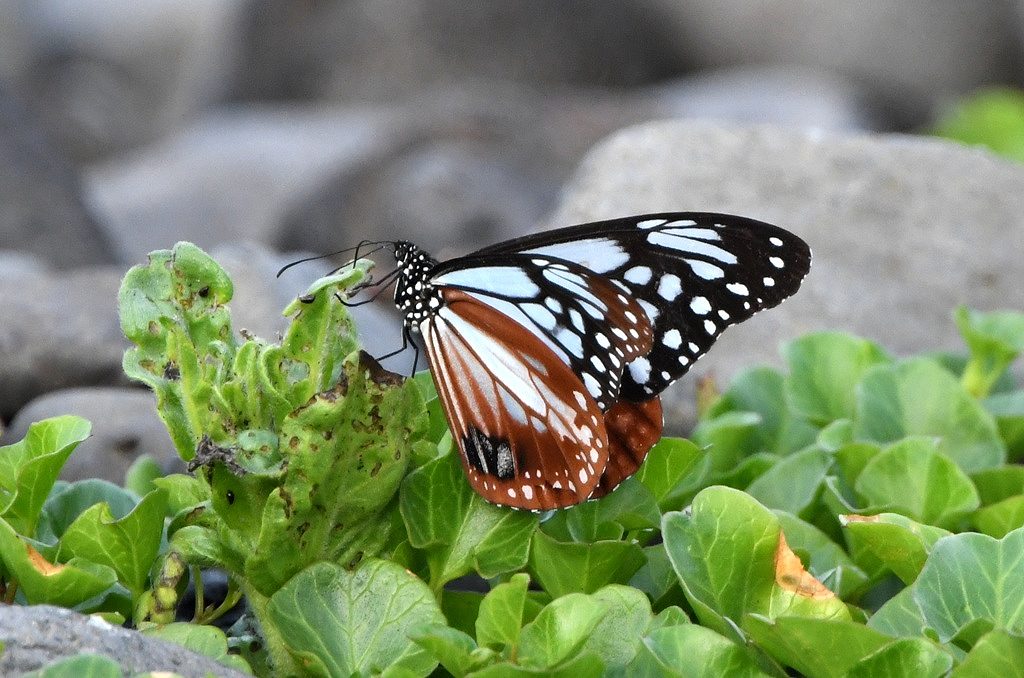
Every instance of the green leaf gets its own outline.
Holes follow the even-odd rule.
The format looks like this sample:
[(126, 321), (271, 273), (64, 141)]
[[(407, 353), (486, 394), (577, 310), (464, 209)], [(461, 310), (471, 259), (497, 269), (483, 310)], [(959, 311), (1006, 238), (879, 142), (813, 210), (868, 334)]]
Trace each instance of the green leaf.
[(846, 334), (831, 332), (821, 332), (807, 335), (785, 345), (782, 350), (790, 367), (790, 375), (786, 383), (786, 394), (793, 409), (809, 420), (821, 426), (839, 419), (852, 419), (856, 412), (855, 387), (871, 366), (891, 362), (884, 351), (873, 342)]
[(240, 656), (229, 653), (227, 638), (224, 632), (218, 628), (211, 626), (177, 622), (141, 630), (143, 635), (156, 638), (182, 646), (196, 653), (210, 658), (221, 664), (245, 673), (251, 673), (250, 667)]
[[(694, 497), (690, 515), (679, 512), (666, 514), (663, 520), (664, 544), (688, 599), (703, 624), (723, 634), (731, 634), (729, 621), (739, 625), (749, 612), (773, 617), (784, 614), (826, 618), (848, 618), (848, 612), (841, 601), (804, 572), (784, 544), (779, 520), (769, 511), (744, 493), (724, 487), (711, 487)], [(723, 568), (721, 563), (730, 563), (731, 567)]]
[(536, 529), (538, 519), (534, 515), (494, 506), (486, 502), (470, 488), (456, 456), (451, 454), (431, 461), (409, 474), (403, 483), (400, 498), (400, 508), (412, 545), (426, 551), (430, 567), (432, 588), (437, 591), (446, 583), (474, 569), (485, 578), (520, 569), (526, 564), (531, 536)]
[(489, 666), (472, 674), (472, 678), (514, 678), (530, 676), (542, 676), (546, 678), (578, 678), (582, 676), (599, 676), (604, 674), (604, 667), (600, 659), (591, 654), (578, 655), (554, 668), (533, 668), (516, 665), (510, 662), (505, 662)]
[(576, 593), (557, 598), (544, 608), (533, 621), (521, 630), (518, 661), (524, 666), (541, 669), (553, 668), (578, 652), (597, 627), (608, 610), (608, 604), (592, 596)]
[(745, 491), (767, 507), (781, 510), (806, 517), (814, 506), (825, 478), (833, 462), (832, 454), (816, 447), (811, 447), (803, 451), (784, 458), (750, 484)]
[(939, 450), (969, 473), (998, 466), (1005, 462), (1006, 452), (991, 416), (966, 392), (952, 375), (932, 361), (924, 359), (914, 359), (892, 365), (878, 365), (867, 371), (857, 390), (857, 415), (855, 419), (855, 434), (858, 439), (884, 443), (897, 441), (909, 435), (940, 437)]
[(980, 532), (996, 538), (1001, 538), (1011, 531), (1024, 526), (1024, 495), (1017, 495), (978, 510), (972, 518), (972, 522)]
[(908, 438), (887, 448), (870, 460), (859, 475), (854, 486), (856, 491), (868, 504), (865, 512), (898, 512), (920, 522), (950, 529), (955, 528), (963, 519), (980, 505), (978, 494), (967, 475), (952, 461), (938, 450), (936, 439)]
[[(260, 592), (270, 596), (286, 580), (310, 563), (325, 560), (347, 564), (378, 553), (389, 538), (394, 499), (409, 464), (412, 444), (421, 437), (425, 424), (422, 401), (418, 387), (412, 382), (399, 383), (354, 357), (345, 363), (342, 381), (333, 389), (316, 395), (286, 417), (280, 428), (287, 464), (282, 485), (271, 491), (258, 517), (241, 516), (232, 527), (256, 543), (252, 553), (247, 555), (245, 574)], [(214, 506), (218, 513), (249, 508), (260, 511), (262, 487), (245, 494), (235, 492), (236, 502), (228, 508), (214, 496)], [(222, 480), (231, 483), (237, 482), (225, 472)]]
[(147, 454), (142, 454), (134, 460), (126, 472), (124, 485), (127, 490), (141, 497), (157, 488), (153, 481), (164, 476), (163, 471), (153, 457)]
[(703, 476), (707, 469), (709, 457), (691, 441), (679, 438), (664, 437), (651, 449), (636, 475), (637, 479), (651, 492), (661, 510), (676, 509), (681, 508), (679, 489), (692, 484), (692, 480)]
[(707, 628), (691, 624), (683, 624), (663, 627), (652, 631), (643, 641), (643, 646), (629, 666), (626, 675), (644, 678), (708, 676), (759, 677), (768, 675), (762, 670), (750, 650), (737, 644)]
[(642, 592), (628, 586), (610, 585), (595, 592), (591, 598), (605, 604), (607, 610), (582, 647), (581, 653), (592, 653), (601, 659), (607, 671), (616, 671), (624, 669), (637, 653), (642, 643), (642, 638), (653, 618), (650, 602)]
[(1011, 159), (1024, 160), (1024, 93), (1014, 87), (988, 87), (963, 99), (940, 118), (934, 130), (935, 134), (974, 146), (983, 145)]
[(858, 662), (891, 642), (892, 638), (859, 623), (846, 619), (831, 619), (784, 616), (773, 620), (761, 615), (752, 615), (744, 622), (744, 627), (755, 641), (775, 659), (805, 675), (826, 678), (846, 676), (849, 670)]
[(481, 602), (475, 625), (477, 642), (482, 646), (491, 646), (497, 649), (517, 647), (520, 630), (524, 620), (524, 612), (529, 581), (529, 576), (523, 572), (512, 576), (509, 581), (498, 585), (488, 592)]
[(543, 529), (547, 534), (561, 540), (589, 542), (620, 539), (626, 529), (656, 529), (660, 523), (660, 513), (655, 498), (645, 486), (634, 478), (627, 478), (610, 494), (598, 500), (585, 502), (557, 512), (544, 522)]
[[(448, 621), (448, 625), (471, 636), (475, 635), (475, 627), (484, 597), (482, 593), (474, 591), (465, 591), (454, 589), (447, 589), (442, 592), (440, 603), (445, 617)], [(530, 607), (529, 593), (525, 607)], [(543, 604), (536, 606), (538, 611)]]
[(180, 512), (210, 501), (211, 497), (209, 485), (199, 477), (182, 474), (173, 474), (153, 480), (154, 485), (167, 493), (169, 514), (174, 515)]
[(22, 678), (123, 678), (124, 675), (119, 664), (114, 660), (102, 655), (83, 653), (76, 656), (56, 661), (39, 670), (22, 674)]
[(952, 672), (952, 678), (1004, 678), (1017, 674), (1024, 665), (1024, 639), (1019, 635), (1013, 635), (1002, 630), (995, 630), (986, 634), (976, 643), (963, 661)]
[(161, 490), (155, 490), (143, 498), (130, 514), (117, 520), (106, 503), (97, 504), (83, 512), (64, 533), (60, 540), (59, 558), (64, 559), (79, 557), (115, 569), (120, 582), (136, 596), (140, 595), (146, 586), (149, 572), (156, 557), (161, 541), (163, 522), (166, 511), (166, 494)]
[[(1024, 631), (1024, 581), (1020, 576), (1020, 568), (1024, 558), (1024, 529), (1016, 530), (998, 541), (987, 536), (970, 533), (948, 537), (936, 543), (920, 575), (909, 588), (912, 605), (898, 597), (884, 604), (871, 621), (882, 629), (891, 628), (896, 624), (903, 628), (909, 627), (915, 618), (921, 626), (933, 629), (941, 642), (948, 642), (966, 629), (981, 622), (1018, 634)], [(899, 610), (895, 616), (886, 609), (891, 605), (897, 605)]]
[(953, 664), (953, 657), (931, 642), (921, 638), (905, 638), (893, 641), (873, 654), (863, 659), (853, 666), (847, 675), (851, 678), (938, 678), (942, 676), (948, 676)]
[(1024, 460), (1024, 390), (1016, 390), (1005, 393), (998, 393), (990, 396), (983, 401), (983, 406), (995, 419), (999, 433), (1006, 445), (1009, 456), (1012, 460), (1019, 462)]
[(453, 676), (461, 677), (480, 667), (487, 658), (493, 658), (494, 654), (483, 656), (479, 653), (473, 654), (477, 649), (477, 644), (472, 637), (456, 629), (440, 624), (425, 625), (410, 634), (411, 639), (430, 654), (435, 659)]
[(951, 533), (943, 529), (919, 523), (899, 514), (883, 513), (872, 516), (847, 515), (842, 517), (850, 542), (850, 549), (856, 562), (861, 563), (863, 559), (859, 554), (866, 552), (886, 566), (904, 582), (909, 584), (917, 578), (936, 542)]
[(410, 675), (427, 676), (436, 665), (436, 661), (409, 638), (415, 629), (425, 624), (444, 624), (444, 618), (427, 586), (414, 576), (395, 564), (370, 558), (353, 572), (331, 563), (317, 563), (303, 570), (271, 597), (268, 609), (268, 618), (297, 662), (315, 675), (348, 676), (357, 673), (379, 672), (386, 668), (405, 669)]
[(703, 419), (698, 424), (693, 433), (694, 442), (707, 454), (712, 472), (720, 472), (732, 470), (746, 457), (760, 450), (762, 443), (758, 435), (762, 420), (762, 416), (754, 412), (746, 412), (730, 411), (712, 418)]
[(621, 541), (601, 541), (590, 543), (559, 542), (541, 531), (537, 531), (534, 535), (529, 557), (530, 571), (543, 588), (555, 598), (574, 592), (591, 593), (608, 584), (627, 582), (646, 560), (640, 545)]
[(50, 604), (71, 608), (104, 592), (115, 583), (118, 577), (112, 568), (75, 557), (63, 564), (50, 562), (28, 543), (22, 539), (6, 521), (0, 519), (0, 566), (14, 578), (29, 604)]
[(64, 463), (77, 445), (89, 436), (91, 428), (90, 422), (75, 416), (60, 416), (31, 424), (24, 439), (11, 445), (0, 447), (0, 516), (5, 520), (19, 533), (29, 537), (34, 536), (42, 508)]
[[(760, 451), (765, 451), (781, 455), (786, 455), (801, 449), (813, 442), (817, 428), (788, 406), (786, 395), (786, 380), (778, 370), (762, 366), (746, 370), (733, 379), (725, 393), (709, 410), (705, 418), (709, 420), (731, 412), (756, 413), (760, 418), (757, 426), (746, 440), (742, 452), (744, 456)], [(720, 470), (727, 466), (715, 466)]]
[(996, 468), (984, 470), (971, 475), (971, 479), (977, 490), (983, 505), (989, 505), (1024, 493), (1024, 466), (1016, 465), (1009, 465)]
[(667, 553), (662, 544), (643, 548), (646, 561), (630, 580), (629, 584), (647, 594), (653, 602), (656, 609), (660, 609), (672, 604), (682, 603), (684, 599), (678, 580)]
[(976, 397), (983, 398), (989, 394), (993, 386), (1013, 361), (1024, 349), (1024, 314), (1010, 311), (986, 313), (976, 312), (960, 306), (954, 314), (957, 325), (970, 350), (970, 358), (961, 378), (966, 390)]
[(98, 479), (84, 479), (67, 485), (62, 489), (51, 494), (44, 505), (37, 531), (38, 538), (46, 543), (56, 542), (70, 525), (87, 509), (99, 503), (106, 503), (115, 519), (119, 519), (129, 514), (140, 500), (136, 495), (110, 482)]

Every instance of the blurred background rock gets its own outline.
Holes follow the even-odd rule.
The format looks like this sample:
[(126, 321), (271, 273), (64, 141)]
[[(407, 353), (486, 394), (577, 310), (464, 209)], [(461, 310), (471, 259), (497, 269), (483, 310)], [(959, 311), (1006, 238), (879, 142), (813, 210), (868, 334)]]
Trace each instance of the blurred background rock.
[[(74, 411), (88, 415), (97, 431), (90, 469), (74, 470), (120, 481), (126, 457), (171, 449), (151, 407), (122, 376), (115, 293), (121, 274), (151, 251), (188, 239), (215, 253), (236, 280), (236, 324), (268, 337), (283, 327), (279, 309), (328, 267), (311, 265), (275, 280), (276, 268), (301, 252), (330, 252), (365, 238), (411, 238), (443, 258), (544, 227), (637, 211), (728, 208), (774, 221), (805, 236), (819, 254), (806, 298), (762, 332), (740, 330), (698, 366), (726, 380), (739, 366), (774, 357), (776, 342), (824, 326), (864, 333), (899, 352), (957, 345), (949, 313), (955, 304), (1022, 306), (1016, 284), (1024, 275), (1024, 170), (1008, 161), (940, 142), (914, 144), (888, 133), (926, 133), (939, 128), (968, 141), (988, 141), (959, 120), (958, 102), (989, 86), (1007, 87), (995, 125), (1024, 126), (1013, 92), (1024, 83), (1024, 0), (865, 0), (849, 3), (796, 0), (572, 0), (528, 2), (443, 0), (1, 0), (0, 5), (0, 419), (11, 425), (2, 442), (11, 442), (31, 419)], [(397, 317), (384, 305), (359, 318), (370, 352), (386, 353), (400, 342)], [(674, 388), (673, 425), (678, 431), (687, 421), (692, 379)], [(703, 120), (700, 124), (647, 125), (615, 136), (580, 164), (591, 147), (622, 128), (665, 119)], [(999, 150), (1024, 157), (1024, 142), (1006, 142)], [(392, 368), (408, 369), (402, 355)]]

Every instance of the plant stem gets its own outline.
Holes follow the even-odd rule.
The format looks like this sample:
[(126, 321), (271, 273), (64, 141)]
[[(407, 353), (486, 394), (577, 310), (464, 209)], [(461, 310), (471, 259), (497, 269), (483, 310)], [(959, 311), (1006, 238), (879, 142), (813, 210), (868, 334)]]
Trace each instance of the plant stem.
[(193, 566), (191, 570), (195, 595), (195, 604), (193, 621), (198, 622), (203, 616), (205, 606), (203, 582), (200, 568)]

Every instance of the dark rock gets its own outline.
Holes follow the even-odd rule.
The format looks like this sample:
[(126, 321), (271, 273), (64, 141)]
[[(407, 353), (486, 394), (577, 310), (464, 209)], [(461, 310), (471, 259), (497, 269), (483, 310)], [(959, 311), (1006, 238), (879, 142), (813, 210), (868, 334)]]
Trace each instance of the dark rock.
[(878, 341), (898, 355), (963, 346), (950, 314), (959, 303), (983, 310), (1020, 306), (1020, 280), (1024, 278), (1024, 166), (1003, 161), (986, 152), (939, 140), (898, 136), (843, 136), (760, 127), (725, 127), (708, 123), (666, 122), (639, 126), (620, 132), (597, 147), (583, 163), (552, 223), (560, 225), (656, 211), (697, 210), (742, 214), (783, 226), (806, 238), (815, 253), (812, 269), (799, 294), (782, 305), (728, 331), (681, 385), (668, 390), (666, 411), (683, 411), (696, 376), (713, 373), (723, 382), (743, 367), (764, 361), (779, 363), (776, 346), (805, 332), (822, 329), (849, 331)]
[(127, 4), (113, 0), (91, 0), (83, 4), (43, 0), (30, 3), (16, 3), (6, 19), (16, 21), (30, 37), (7, 50), (11, 80), (32, 106), (61, 150), (80, 162), (93, 161), (163, 135), (206, 106), (224, 97), (236, 56), (238, 27), (245, 0), (227, 0), (212, 3), (201, 0), (148, 0)]
[(60, 273), (32, 273), (22, 276), (0, 276), (0, 345), (0, 418), (7, 419), (33, 398), (44, 393), (72, 386), (128, 384), (121, 368), (122, 355), (128, 343), (121, 334), (117, 311), (117, 296), (123, 269), (113, 268), (86, 268)]
[(0, 85), (0, 249), (20, 250), (38, 255), (58, 268), (63, 268), (111, 262), (113, 258), (106, 235), (93, 219), (82, 200), (79, 180), (73, 168), (60, 153), (52, 147), (39, 124), (11, 93)]
[(0, 642), (6, 646), (0, 657), (0, 675), (15, 676), (40, 669), (53, 662), (83, 653), (99, 654), (114, 659), (128, 675), (154, 671), (166, 671), (188, 677), (203, 678), (210, 675), (228, 677), (247, 675), (172, 643), (148, 637), (134, 631), (111, 625), (96, 617), (85, 616), (69, 610), (46, 605), (34, 606), (4, 605), (0, 620)]
[(683, 59), (696, 68), (736, 66), (742, 64), (796, 64), (817, 68), (833, 69), (876, 91), (888, 104), (890, 114), (903, 128), (926, 122), (936, 104), (987, 84), (1021, 81), (1022, 55), (1017, 0), (997, 0), (965, 3), (960, 0), (869, 0), (823, 4), (804, 0), (782, 0), (754, 3), (744, 0), (699, 0), (688, 2), (653, 0), (670, 28)]
[(603, 0), (573, 0), (560, 2), (510, 3), (499, 0), (431, 2), (394, 2), (386, 0), (290, 3), (256, 0), (243, 36), (244, 53), (236, 90), (240, 98), (329, 98), (336, 101), (386, 101), (405, 97), (410, 92), (466, 80), (503, 80), (541, 86), (569, 84), (618, 88), (653, 81), (679, 70), (674, 38), (656, 12), (644, 5)]
[(35, 399), (20, 410), (0, 439), (0, 444), (9, 444), (22, 439), (31, 423), (50, 417), (68, 414), (82, 416), (92, 423), (92, 435), (79, 445), (66, 462), (60, 476), (64, 480), (73, 481), (88, 478), (101, 478), (119, 485), (123, 484), (126, 470), (139, 455), (147, 454), (159, 464), (165, 473), (183, 472), (184, 468), (165, 427), (157, 415), (154, 395), (149, 390), (108, 387), (70, 388), (49, 393)]

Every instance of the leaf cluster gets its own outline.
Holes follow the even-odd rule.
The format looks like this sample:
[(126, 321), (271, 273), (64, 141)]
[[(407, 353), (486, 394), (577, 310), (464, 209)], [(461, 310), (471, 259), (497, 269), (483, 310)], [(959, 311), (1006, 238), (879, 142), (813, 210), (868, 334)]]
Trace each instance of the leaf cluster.
[[(666, 437), (653, 448), (638, 473), (605, 498), (560, 511), (532, 515), (490, 505), (469, 488), (428, 373), (404, 382), (382, 372), (357, 352), (350, 320), (337, 298), (369, 274), (362, 266), (318, 282), (288, 310), (292, 323), (279, 344), (233, 334), (227, 309), (231, 283), (216, 264), (194, 246), (180, 244), (130, 272), (120, 293), (124, 330), (136, 345), (125, 357), (126, 371), (150, 385), (181, 456), (199, 463), (196, 475), (134, 480), (144, 495), (99, 511), (85, 489), (57, 484), (37, 467), (62, 464), (86, 423), (63, 419), (64, 434), (43, 421), (12, 454), (0, 449), (0, 529), (0, 575), (21, 602), (54, 602), (91, 612), (122, 589), (124, 618), (229, 662), (241, 652), (258, 673), (415, 676), (624, 675), (916, 676), (1009, 674), (1024, 658), (1024, 588), (1019, 575), (1024, 546), (1024, 394), (1009, 369), (1024, 347), (1024, 314), (956, 311), (967, 352), (896, 359), (871, 341), (839, 333), (810, 334), (784, 346), (785, 370), (757, 366), (739, 375), (721, 394), (706, 388), (702, 413), (690, 440)], [(223, 567), (250, 611), (228, 636), (203, 636), (217, 610), (198, 609), (192, 624), (168, 624), (185, 580), (199, 582), (204, 567)], [(109, 568), (88, 601), (58, 598), (68, 586), (39, 594), (36, 582), (52, 578), (46, 567), (97, 575), (99, 565)], [(132, 523), (97, 540), (97, 530), (130, 518), (141, 510), (160, 516), (147, 542)]]

